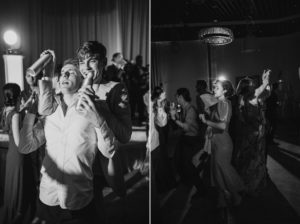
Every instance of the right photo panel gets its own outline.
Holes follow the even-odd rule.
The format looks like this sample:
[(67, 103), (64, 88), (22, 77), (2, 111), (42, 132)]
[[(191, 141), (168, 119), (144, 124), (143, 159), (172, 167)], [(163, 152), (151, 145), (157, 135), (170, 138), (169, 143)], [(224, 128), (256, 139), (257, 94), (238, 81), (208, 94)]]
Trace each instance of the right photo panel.
[(295, 0), (166, 0), (162, 1), (151, 0), (151, 85), (149, 110), (150, 118), (151, 187), (151, 223), (174, 224), (254, 224), (280, 224), (284, 223), (295, 224), (300, 223), (300, 62), (300, 2)]

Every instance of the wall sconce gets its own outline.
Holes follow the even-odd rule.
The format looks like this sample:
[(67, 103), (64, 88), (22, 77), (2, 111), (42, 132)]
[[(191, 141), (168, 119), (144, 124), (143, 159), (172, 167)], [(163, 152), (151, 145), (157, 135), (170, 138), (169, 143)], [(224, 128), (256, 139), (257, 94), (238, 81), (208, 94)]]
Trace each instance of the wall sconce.
[(20, 39), (17, 34), (17, 33), (12, 30), (9, 30), (4, 33), (3, 38), (5, 42), (8, 47), (3, 56), (5, 73), (5, 83), (17, 83), (20, 87), (22, 91), (24, 89), (24, 85), (23, 64), (23, 56), (19, 50), (20, 46)]
[(20, 49), (20, 39), (16, 32), (12, 30), (8, 30), (4, 32), (3, 38), (5, 42), (8, 47), (6, 51), (6, 54), (20, 54), (19, 47)]

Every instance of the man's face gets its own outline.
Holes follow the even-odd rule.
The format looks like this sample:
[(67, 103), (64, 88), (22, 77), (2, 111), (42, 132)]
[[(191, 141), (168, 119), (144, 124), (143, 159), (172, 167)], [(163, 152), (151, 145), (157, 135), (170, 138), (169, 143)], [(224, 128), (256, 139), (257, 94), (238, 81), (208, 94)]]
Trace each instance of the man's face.
[(93, 74), (93, 80), (101, 80), (102, 78), (102, 76), (105, 65), (104, 61), (100, 61), (96, 58), (92, 56), (88, 56), (83, 59), (81, 59), (79, 63), (79, 67), (80, 71), (84, 78), (86, 77), (89, 72), (92, 72)]
[(27, 73), (25, 77), (26, 78), (26, 82), (27, 82), (29, 86), (34, 86), (36, 83), (36, 77), (34, 77)]
[(182, 103), (182, 96), (176, 94), (176, 101), (180, 106)]
[(115, 58), (115, 62), (118, 67), (123, 69), (126, 64), (126, 61), (124, 59), (122, 54), (120, 54)]
[(82, 82), (82, 77), (77, 67), (71, 64), (66, 64), (61, 70), (61, 75), (59, 78), (59, 85), (62, 92), (63, 93), (74, 93), (79, 89)]
[(118, 55), (115, 59), (116, 64), (117, 63), (121, 63), (123, 59), (123, 55), (122, 54), (118, 54)]

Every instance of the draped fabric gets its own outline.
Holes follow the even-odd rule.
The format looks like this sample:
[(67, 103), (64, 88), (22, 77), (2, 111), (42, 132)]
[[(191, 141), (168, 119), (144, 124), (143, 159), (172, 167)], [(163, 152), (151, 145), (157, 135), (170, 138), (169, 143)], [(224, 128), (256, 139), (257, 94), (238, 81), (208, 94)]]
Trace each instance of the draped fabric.
[(161, 84), (162, 83), (168, 99), (175, 100), (174, 97), (175, 93), (178, 88), (184, 87), (188, 88), (193, 98), (196, 94), (195, 86), (196, 84), (196, 80), (201, 79), (207, 80), (207, 53), (206, 46), (199, 41), (192, 41), (188, 42), (151, 42), (151, 88)]
[(160, 54), (157, 52), (159, 49), (156, 43), (152, 43), (151, 46), (151, 88), (153, 89), (154, 87), (159, 86), (162, 81), (162, 75), (160, 71), (162, 68), (163, 70), (163, 66), (160, 66)]
[[(113, 53), (122, 52), (125, 58), (129, 60), (135, 59), (136, 55), (142, 55), (144, 60), (144, 65), (149, 64), (149, 0), (41, 0), (11, 0), (1, 3), (0, 10), (0, 28), (1, 34), (8, 28), (12, 28), (18, 32), (21, 38), (21, 49), (22, 53), (25, 57), (24, 64), (25, 69), (31, 65), (39, 56), (42, 51), (46, 49), (53, 49), (56, 54), (58, 63), (62, 63), (66, 59), (74, 56), (78, 48), (84, 41), (91, 40), (97, 40), (103, 43), (107, 48), (107, 55), (109, 64)], [(1, 50), (5, 50), (4, 44), (1, 37)], [(1, 71), (5, 71), (1, 61), (0, 66)], [(4, 78), (0, 79), (2, 88)]]

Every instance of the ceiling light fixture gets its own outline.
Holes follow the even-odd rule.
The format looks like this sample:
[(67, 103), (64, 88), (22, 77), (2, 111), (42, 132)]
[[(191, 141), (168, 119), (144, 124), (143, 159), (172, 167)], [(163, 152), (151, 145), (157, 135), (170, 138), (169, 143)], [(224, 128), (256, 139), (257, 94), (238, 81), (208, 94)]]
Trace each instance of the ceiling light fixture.
[(209, 27), (211, 28), (207, 28), (200, 30), (199, 35), (200, 40), (201, 40), (208, 44), (217, 46), (221, 45), (225, 45), (231, 43), (234, 39), (233, 33), (229, 28), (217, 27)]

